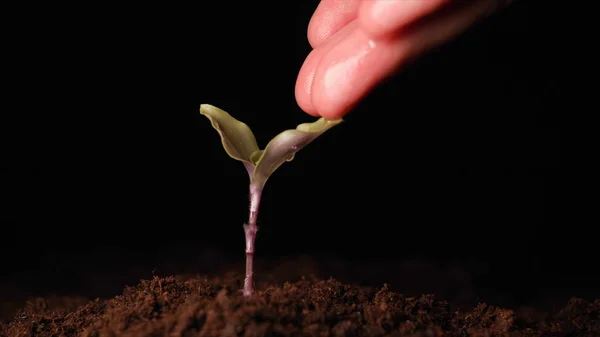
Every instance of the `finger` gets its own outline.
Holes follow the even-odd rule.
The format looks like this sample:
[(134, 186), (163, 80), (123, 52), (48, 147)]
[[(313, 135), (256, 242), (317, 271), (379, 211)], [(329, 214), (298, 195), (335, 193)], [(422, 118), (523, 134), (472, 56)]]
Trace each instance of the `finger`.
[(350, 34), (332, 48), (320, 61), (315, 73), (311, 89), (311, 105), (318, 115), (331, 119), (340, 118), (356, 105), (374, 86), (395, 68), (397, 64), (403, 60), (405, 48), (390, 40), (374, 42), (362, 29), (356, 27)]
[(323, 56), (327, 54), (338, 43), (351, 33), (357, 25), (356, 20), (348, 24), (336, 33), (324, 44), (314, 49), (306, 58), (299, 72), (295, 87), (295, 94), (296, 100), (300, 108), (307, 113), (314, 116), (319, 116), (311, 101), (312, 85), (315, 73), (316, 70)]
[(386, 35), (397, 31), (401, 28), (433, 12), (449, 2), (449, 0), (367, 0), (362, 2), (358, 11), (358, 17), (361, 25), (366, 32), (376, 37)]
[(327, 118), (333, 119), (342, 117), (379, 84), (410, 59), (462, 32), (479, 17), (489, 11), (489, 7), (495, 0), (482, 0), (470, 6), (464, 6), (442, 17), (436, 18), (403, 35), (398, 35), (391, 39), (382, 39), (374, 40), (358, 26), (323, 57), (315, 73), (311, 89), (311, 99), (312, 107), (317, 114)]
[(309, 23), (307, 35), (310, 45), (315, 48), (323, 44), (328, 39), (345, 26), (357, 17), (357, 11), (361, 0), (322, 0), (315, 11)]

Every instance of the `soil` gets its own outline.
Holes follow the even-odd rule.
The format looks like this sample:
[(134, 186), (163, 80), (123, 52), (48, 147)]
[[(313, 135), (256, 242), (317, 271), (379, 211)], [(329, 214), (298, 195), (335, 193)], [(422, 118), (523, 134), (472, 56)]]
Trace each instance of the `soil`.
[(257, 292), (253, 298), (244, 298), (240, 292), (243, 279), (240, 274), (230, 273), (220, 277), (179, 276), (161, 277), (140, 281), (136, 286), (126, 287), (122, 294), (111, 299), (90, 301), (80, 298), (56, 297), (31, 301), (8, 322), (0, 325), (0, 335), (9, 337), (18, 336), (236, 336), (410, 336), (414, 337), (463, 336), (479, 337), (488, 336), (574, 336), (583, 337), (600, 336), (600, 299), (591, 302), (573, 298), (563, 308), (554, 312), (540, 312), (532, 310), (508, 310), (481, 303), (468, 310), (459, 310), (431, 295), (409, 297), (393, 292), (386, 284), (379, 288), (371, 288), (348, 284), (332, 279), (302, 278), (295, 282), (276, 284), (266, 281), (257, 285)]

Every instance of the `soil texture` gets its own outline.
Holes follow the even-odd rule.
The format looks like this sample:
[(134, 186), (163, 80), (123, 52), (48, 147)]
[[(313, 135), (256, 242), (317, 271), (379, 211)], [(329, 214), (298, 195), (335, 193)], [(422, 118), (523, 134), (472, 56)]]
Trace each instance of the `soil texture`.
[(279, 285), (265, 283), (257, 284), (257, 293), (251, 298), (244, 298), (240, 291), (243, 279), (239, 274), (227, 274), (221, 277), (187, 277), (181, 276), (157, 277), (139, 282), (136, 286), (126, 287), (122, 294), (111, 299), (86, 301), (80, 298), (50, 298), (31, 301), (8, 323), (0, 325), (0, 335), (8, 337), (25, 336), (122, 336), (127, 337), (150, 336), (386, 336), (436, 337), (447, 336), (466, 336), (473, 337), (496, 336), (585, 337), (600, 336), (600, 299), (591, 302), (573, 297), (560, 311), (544, 313), (532, 310), (508, 310), (481, 303), (470, 310), (460, 311), (431, 295), (408, 297), (391, 291), (386, 284), (378, 289), (345, 284), (333, 279), (304, 278)]

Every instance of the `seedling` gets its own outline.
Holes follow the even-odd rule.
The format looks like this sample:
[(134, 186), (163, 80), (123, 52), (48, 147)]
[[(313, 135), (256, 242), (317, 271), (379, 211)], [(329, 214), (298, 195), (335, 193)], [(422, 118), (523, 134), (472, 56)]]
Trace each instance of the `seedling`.
[(292, 160), (297, 152), (333, 126), (338, 125), (342, 120), (329, 120), (321, 118), (312, 123), (299, 124), (297, 128), (284, 131), (273, 138), (263, 150), (259, 149), (254, 135), (246, 124), (237, 120), (226, 112), (212, 105), (202, 104), (200, 108), (200, 113), (209, 119), (213, 127), (219, 133), (224, 149), (230, 157), (243, 163), (249, 175), (250, 181), (250, 209), (248, 223), (244, 224), (246, 251), (246, 268), (244, 284), (242, 292), (245, 297), (253, 294), (253, 258), (255, 249), (255, 239), (258, 228), (256, 223), (263, 189), (268, 179), (284, 162)]

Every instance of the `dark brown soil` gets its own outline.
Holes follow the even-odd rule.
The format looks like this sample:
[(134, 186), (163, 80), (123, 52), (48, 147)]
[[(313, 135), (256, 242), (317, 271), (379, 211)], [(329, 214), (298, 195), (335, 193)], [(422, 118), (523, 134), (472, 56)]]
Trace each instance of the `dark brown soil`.
[(341, 283), (333, 279), (326, 280), (306, 279), (281, 285), (259, 284), (256, 296), (246, 300), (240, 293), (242, 278), (234, 274), (209, 279), (201, 277), (159, 277), (141, 281), (136, 287), (127, 287), (122, 295), (108, 300), (85, 301), (79, 298), (70, 299), (52, 298), (29, 302), (26, 308), (20, 310), (12, 321), (0, 326), (0, 335), (5, 336), (243, 336), (471, 336), (572, 336), (584, 337), (600, 336), (600, 298), (592, 303), (579, 299), (573, 299), (562, 309), (554, 313), (543, 313), (531, 311), (514, 311), (481, 304), (466, 312), (459, 312), (443, 301), (436, 300), (432, 294), (409, 298), (391, 291), (385, 285), (379, 289), (370, 289)]

